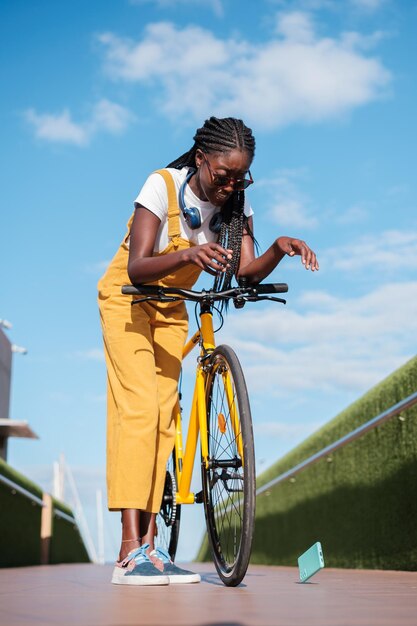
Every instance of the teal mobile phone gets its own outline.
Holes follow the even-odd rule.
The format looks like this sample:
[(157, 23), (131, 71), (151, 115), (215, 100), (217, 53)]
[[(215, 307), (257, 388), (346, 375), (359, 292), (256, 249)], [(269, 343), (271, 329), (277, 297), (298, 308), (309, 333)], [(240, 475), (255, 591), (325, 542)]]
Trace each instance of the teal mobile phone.
[(299, 573), (301, 582), (305, 582), (321, 569), (324, 567), (323, 549), (320, 542), (317, 542), (312, 546), (298, 558)]

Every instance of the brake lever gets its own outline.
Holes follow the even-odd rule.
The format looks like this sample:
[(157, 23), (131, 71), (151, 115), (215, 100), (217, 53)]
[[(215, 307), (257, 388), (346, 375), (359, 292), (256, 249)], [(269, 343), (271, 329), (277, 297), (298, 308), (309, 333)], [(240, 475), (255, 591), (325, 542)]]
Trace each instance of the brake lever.
[(263, 296), (258, 298), (264, 300), (268, 300), (275, 301), (281, 303), (285, 305), (288, 302), (284, 299), (272, 296)]
[(256, 295), (258, 296), (242, 296), (245, 300), (246, 301), (250, 302), (254, 302), (262, 300), (266, 300), (275, 301), (284, 304), (286, 304), (286, 300), (284, 299), (271, 296), (267, 295), (263, 296)]
[(139, 303), (150, 300), (154, 299), (150, 296), (146, 296), (138, 299), (136, 299), (131, 302), (131, 306), (132, 306)]

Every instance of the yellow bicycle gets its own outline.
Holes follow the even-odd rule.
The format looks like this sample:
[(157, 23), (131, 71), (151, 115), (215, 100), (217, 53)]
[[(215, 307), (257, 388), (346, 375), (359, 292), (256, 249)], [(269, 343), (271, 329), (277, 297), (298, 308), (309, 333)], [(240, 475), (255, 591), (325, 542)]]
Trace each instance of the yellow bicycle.
[[(203, 503), (209, 541), (215, 566), (223, 583), (228, 586), (237, 586), (246, 574), (251, 552), (255, 513), (255, 460), (251, 413), (248, 394), (242, 368), (234, 351), (227, 345), (215, 346), (213, 319), (213, 310), (221, 313), (215, 306), (216, 302), (232, 300), (236, 308), (242, 308), (246, 302), (269, 300), (285, 303), (283, 299), (268, 295), (289, 291), (285, 283), (272, 284), (242, 285), (223, 291), (196, 291), (147, 285), (127, 285), (122, 288), (123, 294), (141, 296), (132, 300), (132, 305), (148, 300), (170, 301), (185, 300), (195, 302), (198, 309), (198, 329), (185, 345), (183, 352), (185, 358), (198, 344), (200, 349), (197, 361), (195, 383), (185, 449), (183, 443), (180, 392), (173, 416), (176, 426), (175, 446), (167, 470), (163, 499), (157, 519), (158, 532), (157, 541), (174, 559), (177, 547), (180, 527), (181, 505)], [(190, 488), (199, 435), (200, 436), (202, 489), (199, 493), (191, 493)]]

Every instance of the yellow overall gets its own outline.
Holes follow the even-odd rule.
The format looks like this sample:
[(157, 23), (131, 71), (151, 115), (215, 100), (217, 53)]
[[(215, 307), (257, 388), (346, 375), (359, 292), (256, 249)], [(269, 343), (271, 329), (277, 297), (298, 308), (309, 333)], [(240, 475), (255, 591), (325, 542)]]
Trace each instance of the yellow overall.
[[(106, 272), (98, 283), (100, 316), (102, 324), (107, 373), (107, 484), (109, 509), (133, 508), (155, 513), (159, 511), (163, 492), (166, 463), (174, 446), (175, 425), (172, 419), (172, 412), (177, 396), (177, 385), (180, 373), (183, 347), (187, 336), (188, 318), (184, 302), (147, 302), (131, 305), (132, 297), (121, 294), (121, 286), (130, 283), (127, 271), (129, 249), (128, 242), (133, 215), (128, 224), (128, 232)], [(195, 245), (180, 237), (179, 210), (175, 186), (171, 175), (165, 170), (158, 170), (165, 180), (168, 192), (168, 230), (169, 244), (160, 254), (166, 254)], [(197, 266), (190, 264), (152, 284), (192, 288), (201, 271)]]

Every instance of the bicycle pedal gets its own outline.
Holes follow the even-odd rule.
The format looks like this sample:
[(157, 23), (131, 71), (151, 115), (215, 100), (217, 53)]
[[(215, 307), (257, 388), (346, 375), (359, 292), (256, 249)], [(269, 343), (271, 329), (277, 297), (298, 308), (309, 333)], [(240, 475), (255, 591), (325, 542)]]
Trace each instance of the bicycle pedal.
[(197, 503), (203, 503), (203, 491), (199, 491), (201, 492), (196, 493), (194, 497), (194, 502)]

